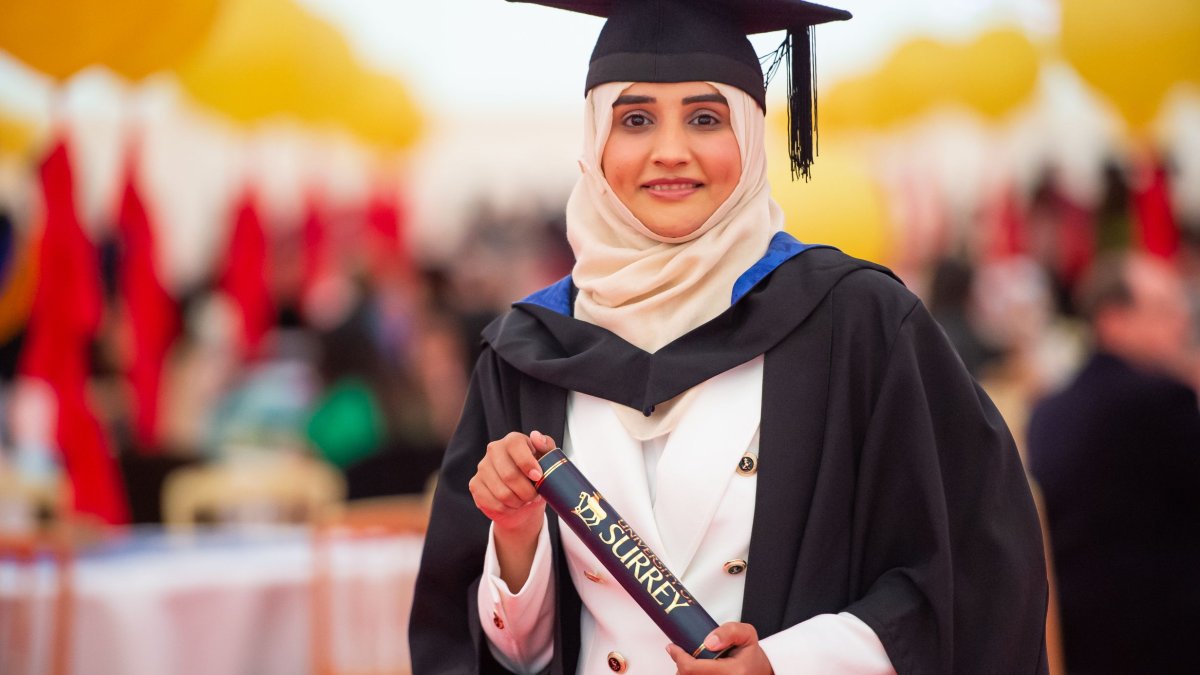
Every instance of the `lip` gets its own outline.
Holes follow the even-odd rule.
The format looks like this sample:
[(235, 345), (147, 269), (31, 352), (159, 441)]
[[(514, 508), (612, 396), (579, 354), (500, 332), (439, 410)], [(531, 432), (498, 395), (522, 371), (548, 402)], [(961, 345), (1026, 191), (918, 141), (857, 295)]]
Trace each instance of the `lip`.
[(655, 179), (642, 184), (641, 189), (655, 198), (673, 201), (684, 199), (699, 191), (704, 185), (702, 182), (692, 179), (677, 177)]

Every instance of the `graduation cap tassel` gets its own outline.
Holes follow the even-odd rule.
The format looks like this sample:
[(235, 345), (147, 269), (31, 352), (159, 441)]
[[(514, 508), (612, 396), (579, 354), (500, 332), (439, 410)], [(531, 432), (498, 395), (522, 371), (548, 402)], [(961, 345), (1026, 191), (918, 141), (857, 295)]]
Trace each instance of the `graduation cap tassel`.
[(790, 58), (785, 55), (788, 62), (788, 103), (789, 155), (793, 180), (802, 176), (806, 181), (811, 179), (811, 169), (816, 153), (817, 92), (816, 79), (814, 33), (811, 27), (806, 27), (803, 32), (789, 31), (786, 42), (789, 46)]

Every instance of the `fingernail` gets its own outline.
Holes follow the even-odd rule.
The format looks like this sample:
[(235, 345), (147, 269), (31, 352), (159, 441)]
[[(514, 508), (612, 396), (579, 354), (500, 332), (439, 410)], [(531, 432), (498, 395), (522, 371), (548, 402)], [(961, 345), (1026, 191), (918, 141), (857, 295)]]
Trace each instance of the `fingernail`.
[(542, 475), (542, 471), (538, 468), (534, 468), (529, 470), (528, 474), (527, 474), (530, 480), (536, 481), (541, 479)]
[(720, 645), (720, 640), (715, 634), (711, 634), (705, 638), (704, 643), (705, 647), (710, 650), (714, 650), (718, 649)]

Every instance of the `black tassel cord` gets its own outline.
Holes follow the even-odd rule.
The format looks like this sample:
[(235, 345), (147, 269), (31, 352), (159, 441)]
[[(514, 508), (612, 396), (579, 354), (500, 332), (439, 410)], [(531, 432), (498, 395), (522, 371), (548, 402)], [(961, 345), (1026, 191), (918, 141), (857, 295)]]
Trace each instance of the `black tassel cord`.
[(765, 84), (769, 84), (781, 65), (785, 64), (788, 93), (788, 128), (789, 156), (793, 180), (803, 177), (807, 181), (811, 179), (811, 167), (818, 152), (817, 141), (817, 91), (815, 57), (815, 31), (810, 27), (805, 27), (802, 32), (789, 30), (783, 42), (777, 49), (763, 57), (761, 61), (769, 64), (765, 69)]

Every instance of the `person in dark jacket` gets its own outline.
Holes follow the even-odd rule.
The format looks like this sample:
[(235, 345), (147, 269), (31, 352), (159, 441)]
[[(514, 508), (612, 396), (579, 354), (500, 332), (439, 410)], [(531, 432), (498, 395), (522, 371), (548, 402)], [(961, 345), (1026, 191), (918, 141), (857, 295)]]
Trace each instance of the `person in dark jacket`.
[(1096, 350), (1071, 383), (1035, 406), (1030, 425), (1028, 450), (1032, 472), (1043, 493), (1059, 595), (1064, 657), (1071, 674), (1195, 672), (1191, 642), (1200, 631), (1200, 411), (1195, 390), (1189, 385), (1191, 336), (1187, 304), (1179, 276), (1167, 263), (1140, 254), (1119, 254), (1099, 260), (1083, 284), (1080, 303), (1093, 328)]

